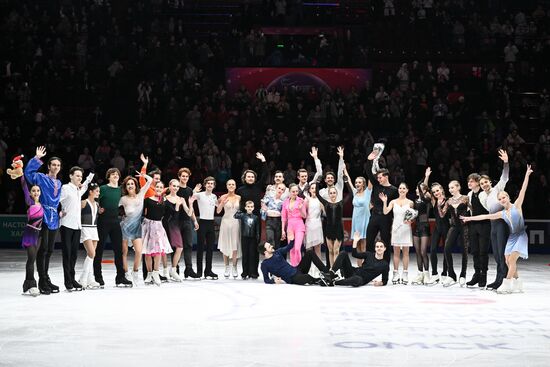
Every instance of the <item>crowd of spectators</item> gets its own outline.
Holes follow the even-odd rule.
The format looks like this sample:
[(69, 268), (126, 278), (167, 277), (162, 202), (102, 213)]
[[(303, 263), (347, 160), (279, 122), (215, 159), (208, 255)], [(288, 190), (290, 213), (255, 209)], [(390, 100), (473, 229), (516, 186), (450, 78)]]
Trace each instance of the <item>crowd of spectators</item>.
[[(413, 32), (409, 27), (421, 18), (420, 3), (427, 19), (447, 19), (444, 24), (453, 28), (453, 36), (443, 42), (453, 51), (481, 48), (480, 28), (489, 27), (487, 53), (493, 55), (491, 64), (482, 63), (475, 57), (469, 61), (482, 66), (466, 76), (444, 57), (401, 56), (396, 68), (383, 63), (383, 53), (370, 65), (365, 47), (375, 40), (362, 34), (366, 30), (341, 32), (342, 36), (303, 37), (303, 42), (315, 45), (303, 53), (307, 65), (353, 65), (373, 68), (373, 79), (357, 90), (331, 90), (288, 88), (277, 90), (260, 85), (254, 90), (241, 89), (231, 95), (226, 91), (224, 68), (235, 63), (262, 65), (272, 56), (271, 41), (244, 21), (235, 24), (233, 33), (195, 39), (175, 12), (165, 10), (176, 3), (159, 0), (130, 2), (86, 1), (1, 1), (3, 15), (1, 40), (0, 167), (0, 212), (23, 213), (21, 188), (4, 173), (13, 156), (22, 153), (31, 158), (37, 145), (46, 145), (49, 154), (62, 157), (65, 172), (74, 164), (99, 173), (98, 180), (111, 165), (130, 175), (140, 167), (139, 155), (144, 152), (169, 180), (181, 166), (191, 167), (193, 184), (212, 174), (216, 177), (220, 191), (228, 178), (239, 178), (243, 169), (258, 167), (255, 151), (264, 152), (272, 174), (277, 168), (284, 171), (287, 182), (292, 182), (298, 168), (314, 169), (308, 153), (311, 145), (319, 146), (319, 155), (326, 169), (336, 169), (336, 147), (342, 144), (351, 176), (364, 173), (365, 159), (374, 142), (385, 141), (387, 148), (382, 165), (389, 167), (392, 183), (407, 182), (411, 188), (423, 177), (426, 165), (433, 167), (432, 179), (445, 183), (454, 178), (464, 182), (470, 172), (487, 172), (496, 180), (500, 173), (496, 151), (501, 146), (509, 151), (512, 175), (508, 188), (512, 195), (519, 189), (527, 161), (534, 164), (535, 172), (524, 206), (527, 217), (549, 218), (550, 198), (547, 180), (550, 174), (550, 112), (548, 59), (547, 10), (540, 6), (503, 14), (504, 8), (487, 6), (477, 15), (468, 10), (472, 2), (458, 1), (373, 2), (372, 25), (383, 29), (387, 17), (396, 17), (391, 23), (403, 31), (422, 37), (422, 26)], [(267, 23), (292, 24), (296, 2), (287, 1), (283, 17), (278, 10), (262, 14)], [(461, 36), (451, 19), (467, 17)], [(525, 24), (534, 38), (516, 34)], [(395, 14), (377, 6), (394, 4)], [(287, 55), (281, 61), (293, 65)], [(358, 55), (362, 48), (365, 54), (362, 60)]]

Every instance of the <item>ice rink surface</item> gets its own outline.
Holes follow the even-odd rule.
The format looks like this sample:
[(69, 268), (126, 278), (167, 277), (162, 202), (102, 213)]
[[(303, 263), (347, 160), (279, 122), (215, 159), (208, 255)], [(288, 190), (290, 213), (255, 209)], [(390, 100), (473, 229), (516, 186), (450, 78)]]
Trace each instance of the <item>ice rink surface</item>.
[[(550, 256), (532, 255), (529, 260), (518, 263), (525, 290), (523, 294), (498, 295), (491, 291), (458, 287), (389, 285), (385, 287), (325, 288), (315, 286), (267, 285), (260, 281), (241, 280), (191, 281), (125, 289), (114, 288), (114, 265), (104, 264), (105, 289), (33, 297), (21, 295), (25, 257), (24, 250), (0, 250), (0, 366), (198, 366), (202, 367), (247, 366), (261, 367), (356, 366), (550, 366)], [(55, 284), (62, 286), (61, 251), (55, 250), (50, 275)], [(221, 259), (216, 253), (214, 271), (221, 275), (223, 271)], [(410, 279), (417, 274), (413, 254), (410, 269)], [(490, 262), (489, 282), (494, 279), (494, 263)], [(77, 274), (85, 256), (81, 251), (77, 267)], [(474, 271), (469, 268), (468, 281)]]

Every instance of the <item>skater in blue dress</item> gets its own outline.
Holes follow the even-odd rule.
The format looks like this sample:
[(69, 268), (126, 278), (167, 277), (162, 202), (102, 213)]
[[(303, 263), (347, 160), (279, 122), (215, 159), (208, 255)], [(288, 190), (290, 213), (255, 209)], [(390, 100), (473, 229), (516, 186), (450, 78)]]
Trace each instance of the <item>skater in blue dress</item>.
[[(365, 243), (367, 227), (370, 219), (370, 205), (372, 190), (372, 184), (364, 177), (358, 176), (353, 184), (346, 168), (344, 168), (344, 174), (347, 178), (347, 182), (352, 193), (353, 197), (352, 206), (353, 204), (352, 225), (350, 235), (359, 232), (360, 240), (357, 245), (358, 252), (366, 252), (366, 241)], [(364, 259), (357, 259), (358, 266), (362, 265)]]
[(502, 285), (497, 289), (497, 293), (502, 293), (523, 292), (523, 285), (519, 277), (517, 270), (517, 261), (519, 257), (526, 259), (528, 258), (528, 238), (522, 212), (522, 206), (529, 179), (529, 175), (533, 172), (530, 165), (528, 165), (523, 183), (517, 199), (512, 205), (509, 194), (502, 190), (498, 195), (498, 201), (504, 208), (502, 211), (497, 213), (463, 218), (464, 221), (479, 220), (489, 219), (494, 220), (503, 219), (508, 226), (510, 231), (505, 250), (505, 257), (508, 268), (507, 278), (503, 280)]

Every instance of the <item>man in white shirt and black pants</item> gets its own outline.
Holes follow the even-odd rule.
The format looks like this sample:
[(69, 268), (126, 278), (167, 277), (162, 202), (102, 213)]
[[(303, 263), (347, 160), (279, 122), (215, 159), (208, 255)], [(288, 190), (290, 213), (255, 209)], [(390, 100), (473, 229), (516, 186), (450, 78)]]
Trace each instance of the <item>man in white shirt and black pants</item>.
[[(509, 234), (509, 230), (508, 226), (503, 219), (490, 220), (491, 234), (491, 244), (493, 253), (497, 267), (497, 272), (495, 281), (487, 285), (487, 289), (494, 290), (499, 288), (507, 274), (508, 270), (506, 263), (504, 252)], [(504, 190), (509, 179), (509, 165), (507, 152), (503, 150), (499, 150), (499, 157), (503, 162), (503, 169), (500, 179), (497, 184), (493, 187), (489, 176), (482, 175), (480, 179), (480, 186), (483, 191), (478, 195), (481, 202), (491, 215), (504, 209), (498, 200), (498, 194)]]
[(75, 280), (75, 266), (77, 259), (81, 230), (81, 200), (83, 193), (86, 193), (88, 185), (93, 178), (94, 174), (90, 173), (82, 185), (83, 169), (77, 166), (71, 168), (69, 174), (70, 178), (70, 182), (62, 186), (61, 191), (60, 203), (62, 211), (60, 222), (64, 279), (64, 283), (67, 291), (82, 290), (82, 286)]
[(205, 192), (199, 192), (202, 186), (198, 183), (194, 190), (193, 198), (196, 200), (199, 210), (199, 227), (197, 235), (197, 274), (202, 276), (203, 266), (202, 268), (203, 252), (206, 249), (206, 265), (204, 271), (204, 278), (213, 280), (218, 279), (217, 274), (213, 273), (212, 268), (213, 247), (215, 242), (214, 219), (214, 214), (217, 203), (217, 197), (213, 192), (215, 185), (215, 178), (210, 176), (205, 178), (203, 182), (205, 188)]

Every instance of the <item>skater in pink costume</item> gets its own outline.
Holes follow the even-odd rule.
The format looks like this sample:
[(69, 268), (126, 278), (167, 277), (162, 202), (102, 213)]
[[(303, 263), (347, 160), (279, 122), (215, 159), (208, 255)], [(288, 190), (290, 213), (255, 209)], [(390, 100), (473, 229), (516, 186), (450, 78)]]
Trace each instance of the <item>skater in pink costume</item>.
[(297, 266), (301, 260), (301, 249), (305, 233), (305, 228), (304, 219), (306, 216), (304, 201), (302, 198), (298, 197), (299, 190), (297, 184), (291, 184), (289, 188), (290, 193), (288, 198), (284, 201), (281, 214), (282, 222), (282, 240), (287, 239), (290, 241), (294, 240), (294, 247), (290, 251), (290, 262), (292, 266)]

